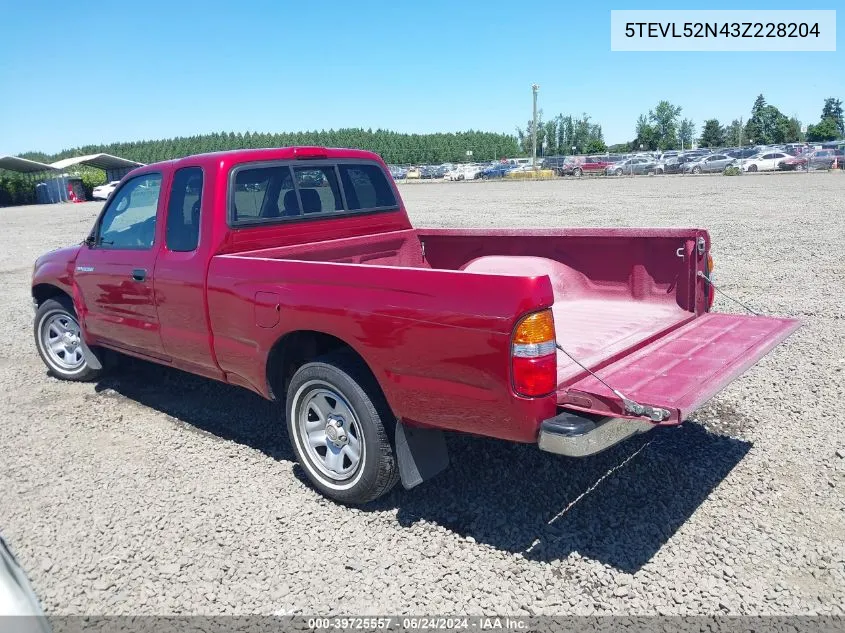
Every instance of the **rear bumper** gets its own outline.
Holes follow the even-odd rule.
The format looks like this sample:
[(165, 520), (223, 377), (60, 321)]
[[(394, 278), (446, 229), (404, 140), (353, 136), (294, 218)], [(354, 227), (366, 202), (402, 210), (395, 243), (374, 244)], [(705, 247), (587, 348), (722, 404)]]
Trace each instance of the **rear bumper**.
[(542, 422), (538, 438), (539, 449), (553, 453), (573, 457), (582, 457), (598, 453), (634, 435), (646, 432), (652, 429), (655, 425), (649, 421), (608, 417), (586, 416), (566, 411)]

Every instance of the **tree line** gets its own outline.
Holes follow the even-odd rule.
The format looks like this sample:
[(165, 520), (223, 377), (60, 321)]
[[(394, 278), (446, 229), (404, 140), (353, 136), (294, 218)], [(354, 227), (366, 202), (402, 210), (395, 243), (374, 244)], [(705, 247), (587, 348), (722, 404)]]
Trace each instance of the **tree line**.
[[(579, 119), (571, 115), (560, 114), (547, 121), (543, 121), (543, 111), (539, 110), (537, 124), (537, 151), (539, 156), (555, 156), (560, 155), (602, 153), (608, 150), (604, 140), (601, 125), (591, 121), (591, 116), (584, 112)], [(533, 119), (528, 121), (525, 128), (517, 128), (517, 136), (521, 152), (527, 155), (531, 155), (533, 151)]]
[[(807, 126), (806, 133), (802, 132), (802, 123), (795, 117), (788, 117), (776, 107), (768, 103), (761, 93), (754, 101), (748, 120), (736, 119), (723, 126), (717, 118), (705, 120), (697, 144), (701, 147), (713, 148), (727, 146), (737, 147), (743, 145), (766, 145), (796, 142), (816, 142), (831, 141), (845, 137), (845, 124), (841, 100), (832, 97), (824, 100), (821, 116), (818, 124)], [(630, 142), (610, 147), (614, 151), (659, 150), (691, 148), (695, 138), (695, 124), (688, 118), (681, 119), (682, 108), (664, 100), (659, 102), (653, 110), (639, 116), (635, 128), (635, 138)]]
[[(377, 152), (390, 164), (436, 164), (469, 160), (485, 161), (521, 155), (531, 155), (533, 144), (533, 120), (523, 128), (517, 127), (515, 135), (471, 130), (453, 133), (411, 134), (379, 129), (351, 128), (290, 133), (224, 132), (164, 139), (91, 145), (64, 150), (55, 154), (28, 152), (21, 157), (47, 163), (69, 157), (97, 153), (108, 153), (147, 164), (199, 153), (236, 149), (309, 145), (358, 148)], [(586, 112), (579, 116), (559, 114), (546, 121), (540, 110), (537, 125), (537, 147), (539, 156), (636, 151), (640, 149), (659, 150), (690, 148), (695, 142), (704, 147), (827, 141), (845, 137), (842, 101), (833, 97), (825, 99), (818, 123), (807, 126), (805, 134), (797, 118), (785, 115), (761, 94), (754, 100), (748, 120), (735, 119), (725, 126), (716, 118), (704, 121), (700, 137), (696, 137), (696, 126), (692, 120), (681, 117), (682, 107), (663, 100), (647, 113), (641, 114), (635, 123), (634, 138), (628, 142), (607, 147), (601, 127)], [(34, 190), (26, 178), (13, 172), (0, 172), (0, 206), (34, 202)], [(104, 181), (105, 175), (98, 170), (80, 168), (74, 170), (85, 175), (87, 188)]]
[(475, 131), (453, 133), (409, 134), (390, 131), (389, 130), (348, 129), (313, 131), (290, 133), (223, 132), (168, 139), (91, 145), (64, 150), (54, 155), (31, 151), (21, 156), (43, 162), (50, 162), (74, 156), (98, 153), (108, 153), (147, 164), (194, 154), (235, 149), (299, 146), (307, 145), (356, 148), (377, 152), (388, 163), (417, 164), (467, 161), (467, 152), (471, 150), (473, 160), (490, 160), (513, 156), (520, 153), (516, 138), (505, 134)]

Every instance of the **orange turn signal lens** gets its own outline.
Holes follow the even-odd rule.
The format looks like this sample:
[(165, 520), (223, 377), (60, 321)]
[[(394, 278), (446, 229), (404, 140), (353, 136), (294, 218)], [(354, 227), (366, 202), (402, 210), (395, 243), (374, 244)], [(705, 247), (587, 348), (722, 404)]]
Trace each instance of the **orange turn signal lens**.
[(714, 268), (714, 261), (712, 255), (708, 252), (707, 259), (707, 269), (708, 273), (712, 271)]
[(553, 315), (551, 309), (547, 309), (540, 312), (534, 313), (527, 316), (522, 319), (517, 326), (514, 334), (513, 343), (518, 345), (527, 344), (537, 344), (551, 341), (555, 341), (555, 331)]

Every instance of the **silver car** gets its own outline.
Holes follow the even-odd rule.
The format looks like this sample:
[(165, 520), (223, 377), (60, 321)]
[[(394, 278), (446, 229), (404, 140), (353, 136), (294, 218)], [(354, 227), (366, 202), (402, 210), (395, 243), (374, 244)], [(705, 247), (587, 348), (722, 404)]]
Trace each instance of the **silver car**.
[(711, 154), (694, 161), (689, 162), (684, 165), (684, 172), (696, 174), (701, 173), (720, 173), (727, 167), (737, 162), (736, 158), (723, 154)]
[(608, 175), (613, 175), (634, 174), (638, 175), (647, 174), (658, 174), (663, 173), (663, 166), (652, 158), (646, 157), (634, 157), (609, 165), (604, 172)]

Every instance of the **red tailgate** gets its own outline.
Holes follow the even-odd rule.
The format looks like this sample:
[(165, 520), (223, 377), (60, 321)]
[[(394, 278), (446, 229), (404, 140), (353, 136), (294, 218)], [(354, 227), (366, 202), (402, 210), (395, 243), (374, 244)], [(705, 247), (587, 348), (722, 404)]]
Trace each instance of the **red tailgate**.
[[(671, 412), (664, 424), (677, 424), (743, 373), (799, 327), (801, 323), (796, 319), (710, 313), (697, 318), (656, 341), (597, 371), (604, 380), (627, 397), (641, 404), (663, 407)], [(559, 404), (570, 409), (626, 418), (618, 398), (592, 376), (588, 375), (557, 391)]]

